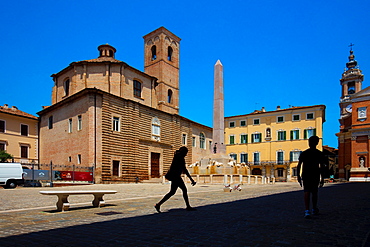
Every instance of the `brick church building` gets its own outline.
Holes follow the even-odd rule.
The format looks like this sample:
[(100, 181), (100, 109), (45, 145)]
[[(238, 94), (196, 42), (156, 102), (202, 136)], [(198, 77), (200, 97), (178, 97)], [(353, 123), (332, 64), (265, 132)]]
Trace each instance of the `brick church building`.
[(137, 177), (142, 180), (162, 177), (171, 163), (174, 151), (184, 145), (188, 147), (189, 151), (186, 162), (190, 164), (209, 154), (212, 136), (212, 129), (183, 117), (179, 115), (180, 88), (179, 83), (179, 66), (180, 38), (162, 27), (144, 36), (144, 72), (130, 66), (126, 63), (116, 59), (116, 49), (108, 44), (98, 46), (99, 57), (94, 59), (73, 62), (68, 66), (52, 76), (54, 83), (52, 91), (52, 105), (47, 107), (38, 113), (40, 117), (40, 163), (64, 164), (69, 165), (74, 164), (80, 167), (94, 167), (95, 183), (110, 183), (132, 181)]
[(362, 90), (362, 83), (364, 79), (364, 75), (357, 65), (353, 51), (351, 49), (348, 63), (346, 63), (346, 67), (344, 72), (340, 81), (342, 88), (342, 92), (341, 99), (339, 104), (340, 108), (340, 132), (336, 134), (339, 142), (338, 153), (339, 164), (338, 165), (340, 178), (344, 178), (350, 181), (370, 181), (370, 173), (369, 169), (370, 165), (369, 159), (370, 143), (370, 86)]

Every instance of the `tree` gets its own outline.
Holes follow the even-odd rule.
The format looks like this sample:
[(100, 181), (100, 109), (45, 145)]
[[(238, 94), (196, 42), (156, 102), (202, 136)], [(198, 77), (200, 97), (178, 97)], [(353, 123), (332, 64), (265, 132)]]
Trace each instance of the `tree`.
[(0, 150), (0, 162), (8, 162), (6, 161), (13, 158), (13, 157), (12, 155), (8, 153), (4, 150)]

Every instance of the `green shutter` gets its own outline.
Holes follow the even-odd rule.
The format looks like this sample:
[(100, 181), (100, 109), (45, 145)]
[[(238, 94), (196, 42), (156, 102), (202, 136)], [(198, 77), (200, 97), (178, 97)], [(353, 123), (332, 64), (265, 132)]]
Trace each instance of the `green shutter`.
[(307, 139), (307, 130), (305, 128), (304, 133), (304, 139)]
[(283, 140), (286, 140), (286, 131), (284, 131), (283, 134)]
[(259, 133), (259, 137), (261, 143), (262, 141), (262, 133)]
[(294, 152), (290, 151), (290, 162), (294, 161), (293, 160), (293, 153)]
[(317, 128), (313, 129), (313, 135), (316, 136), (316, 129)]
[(251, 143), (254, 143), (254, 137), (252, 133), (251, 136)]
[(299, 130), (296, 130), (296, 139), (298, 140), (300, 138), (299, 135)]
[(290, 133), (290, 140), (293, 140), (293, 130), (291, 130)]

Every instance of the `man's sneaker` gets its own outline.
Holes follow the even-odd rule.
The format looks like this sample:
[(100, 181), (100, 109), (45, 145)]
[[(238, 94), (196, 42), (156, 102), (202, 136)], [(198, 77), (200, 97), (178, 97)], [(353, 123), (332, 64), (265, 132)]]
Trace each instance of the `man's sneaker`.
[(305, 210), (305, 213), (304, 218), (308, 219), (311, 218), (310, 210)]
[(314, 215), (318, 215), (319, 213), (319, 209), (317, 208), (313, 208), (312, 211), (313, 216)]

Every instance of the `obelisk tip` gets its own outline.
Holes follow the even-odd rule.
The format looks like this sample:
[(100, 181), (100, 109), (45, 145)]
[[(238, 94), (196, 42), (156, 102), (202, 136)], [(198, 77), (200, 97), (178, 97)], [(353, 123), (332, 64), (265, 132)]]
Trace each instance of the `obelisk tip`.
[(216, 64), (214, 65), (221, 65), (222, 67), (222, 64), (220, 60), (217, 60)]

